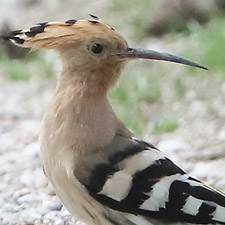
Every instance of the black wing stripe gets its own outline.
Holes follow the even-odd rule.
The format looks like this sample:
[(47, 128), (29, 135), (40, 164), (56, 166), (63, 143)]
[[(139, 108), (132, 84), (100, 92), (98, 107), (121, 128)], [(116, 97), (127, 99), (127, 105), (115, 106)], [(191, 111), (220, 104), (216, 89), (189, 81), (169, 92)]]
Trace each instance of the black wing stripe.
[(130, 190), (126, 198), (122, 200), (121, 199), (121, 203), (128, 206), (132, 206), (133, 210), (138, 209), (142, 203), (147, 200), (150, 196), (146, 194), (144, 194), (149, 192), (153, 189), (153, 185), (158, 182), (157, 181), (156, 179), (150, 181), (144, 178), (137, 176), (135, 176), (132, 182), (132, 185)]
[(199, 209), (199, 213), (198, 211), (197, 217), (203, 221), (212, 221), (213, 213), (216, 209), (216, 207), (214, 206), (209, 205), (205, 203), (202, 203), (201, 207)]
[[(225, 199), (224, 195), (223, 195), (218, 192), (216, 192), (213, 190), (208, 189), (203, 186), (193, 186), (186, 182), (179, 181), (175, 181), (180, 184), (180, 188), (183, 192), (188, 194), (196, 198), (201, 200), (214, 202), (219, 205), (225, 207)], [(200, 181), (199, 184), (199, 185), (203, 185)]]
[(170, 211), (176, 213), (180, 213), (181, 211), (181, 210), (185, 204), (187, 199), (189, 196), (188, 194), (183, 192), (182, 190), (183, 182), (178, 181), (174, 181), (171, 185), (170, 187), (169, 194), (169, 199), (167, 203), (166, 204), (166, 208)]
[(110, 164), (102, 164), (104, 163), (96, 165), (96, 166), (89, 179), (89, 184), (85, 185), (89, 193), (97, 193), (101, 191), (104, 185), (108, 178), (114, 174), (115, 172), (119, 171), (119, 169), (118, 165)]
[(131, 144), (125, 147), (123, 151), (118, 151), (114, 154), (110, 156), (107, 163), (101, 163), (96, 165), (89, 178), (89, 184), (85, 186), (87, 188), (89, 192), (96, 193), (100, 192), (108, 178), (112, 177), (115, 172), (119, 171), (118, 163), (124, 160), (125, 159), (130, 157), (138, 153), (147, 150), (145, 149), (149, 149), (149, 145), (148, 145), (144, 142), (138, 142), (135, 140), (131, 140)]
[(175, 166), (173, 162), (166, 158), (162, 159), (160, 159), (155, 161), (155, 162), (145, 169), (140, 172), (136, 173), (135, 176), (138, 176), (143, 177), (149, 180), (150, 179), (159, 179), (165, 176), (168, 176), (177, 174), (181, 174), (181, 175), (185, 174), (183, 170), (182, 170), (178, 167)]
[(116, 210), (123, 212), (131, 213), (137, 215), (137, 211), (133, 210), (133, 209), (132, 205), (129, 205), (121, 204), (121, 202), (113, 199), (102, 194), (90, 193), (90, 195), (96, 199), (96, 200), (100, 202), (104, 205), (108, 206), (108, 207), (113, 209)]
[[(166, 206), (170, 215), (174, 214), (174, 218), (178, 216), (179, 214), (183, 215), (182, 219), (187, 222), (207, 224), (208, 223), (216, 223), (213, 219), (213, 215), (217, 207), (212, 205), (218, 203), (218, 201), (216, 203), (216, 199), (218, 200), (218, 196), (214, 199), (215, 194), (220, 195), (219, 199), (221, 204), (222, 199), (223, 197), (223, 201), (225, 201), (225, 197), (224, 199), (223, 196), (219, 194), (204, 188), (205, 187), (197, 186), (192, 186), (188, 183), (181, 181), (176, 180), (178, 181), (174, 181), (170, 188), (170, 191), (169, 200)], [(195, 216), (189, 215), (182, 211), (182, 209), (186, 201), (189, 196), (192, 196), (203, 201), (203, 202), (198, 210), (198, 211)], [(220, 222), (217, 223), (225, 224), (225, 222), (218, 221)], [(203, 185), (200, 182), (199, 185)]]
[(128, 205), (132, 205), (134, 209), (135, 208), (138, 209), (141, 204), (150, 197), (145, 193), (149, 193), (152, 190), (154, 186), (162, 177), (178, 174), (184, 174), (184, 172), (173, 164), (169, 159), (165, 158), (166, 159), (160, 159), (155, 161), (155, 162), (145, 169), (141, 171), (136, 173), (133, 177), (132, 184), (131, 188), (126, 198), (121, 201), (124, 204)]

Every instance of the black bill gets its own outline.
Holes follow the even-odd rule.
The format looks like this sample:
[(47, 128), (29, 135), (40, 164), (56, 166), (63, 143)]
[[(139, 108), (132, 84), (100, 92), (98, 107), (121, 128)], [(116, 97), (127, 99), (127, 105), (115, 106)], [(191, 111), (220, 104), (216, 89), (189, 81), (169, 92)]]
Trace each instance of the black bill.
[(161, 53), (156, 51), (150, 50), (138, 49), (132, 48), (128, 48), (127, 52), (118, 54), (118, 56), (120, 56), (122, 58), (139, 59), (137, 58), (146, 59), (159, 60), (166, 61), (183, 64), (188, 65), (193, 67), (197, 67), (203, 69), (208, 70), (208, 68), (203, 66), (199, 64), (183, 58), (181, 57), (180, 57), (166, 53)]

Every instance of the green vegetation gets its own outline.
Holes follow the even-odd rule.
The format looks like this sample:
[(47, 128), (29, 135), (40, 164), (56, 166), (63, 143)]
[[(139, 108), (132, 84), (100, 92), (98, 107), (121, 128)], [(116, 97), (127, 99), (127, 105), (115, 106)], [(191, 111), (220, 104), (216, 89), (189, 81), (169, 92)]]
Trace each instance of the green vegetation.
[(137, 134), (141, 135), (148, 119), (144, 114), (142, 110), (142, 105), (146, 103), (152, 104), (160, 100), (161, 96), (160, 77), (153, 75), (158, 73), (152, 73), (153, 68), (147, 63), (143, 63), (139, 61), (140, 62), (133, 62), (127, 66), (120, 79), (119, 84), (110, 91), (109, 96), (111, 102), (118, 116), (126, 125), (130, 129)]
[(28, 81), (32, 79), (38, 79), (49, 78), (53, 76), (54, 72), (54, 64), (53, 60), (49, 59), (48, 55), (45, 54), (41, 51), (37, 53), (32, 52), (27, 54), (24, 59), (9, 59), (6, 55), (6, 54), (0, 56), (0, 63), (5, 76), (9, 79), (11, 80), (18, 81)]
[(3, 66), (3, 71), (6, 77), (11, 80), (18, 81), (28, 81), (30, 78), (30, 74), (27, 67), (25, 66), (26, 64), (21, 62), (21, 61), (16, 60), (8, 61), (10, 60), (6, 60), (2, 62)]
[(167, 117), (162, 118), (159, 122), (155, 123), (153, 132), (156, 134), (158, 134), (166, 132), (171, 132), (178, 128), (178, 124), (177, 120), (173, 117), (169, 116), (165, 116)]
[(195, 46), (192, 47), (187, 50), (190, 55), (190, 56), (195, 55), (195, 58), (201, 58), (204, 64), (214, 71), (216, 70), (221, 72), (221, 73), (224, 79), (225, 77), (225, 61), (224, 57), (225, 49), (225, 34), (224, 30), (225, 24), (224, 16), (222, 17), (223, 16), (212, 19), (212, 20), (208, 25), (207, 27), (202, 27), (195, 25), (190, 27), (192, 34), (191, 38), (195, 42), (199, 43), (199, 45), (196, 49)]

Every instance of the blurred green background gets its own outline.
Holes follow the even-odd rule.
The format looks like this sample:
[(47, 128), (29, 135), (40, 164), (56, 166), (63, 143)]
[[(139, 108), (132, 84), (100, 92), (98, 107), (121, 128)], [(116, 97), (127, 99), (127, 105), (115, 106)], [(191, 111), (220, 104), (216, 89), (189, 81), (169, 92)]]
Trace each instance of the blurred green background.
[[(56, 20), (66, 20), (72, 18), (89, 18), (88, 13), (95, 14), (114, 27), (127, 39), (130, 46), (147, 48), (176, 54), (190, 59), (210, 68), (209, 72), (185, 66), (151, 61), (138, 61), (129, 63), (123, 73), (118, 85), (110, 91), (109, 98), (118, 116), (135, 134), (140, 135), (152, 133), (156, 135), (175, 131), (184, 124), (185, 117), (183, 112), (188, 112), (189, 102), (198, 99), (205, 99), (213, 89), (221, 86), (225, 81), (225, 9), (223, 0), (214, 1), (174, 0), (143, 0), (139, 1), (131, 0), (115, 0), (105, 1), (101, 0), (90, 3), (90, 1), (46, 1), (24, 0), (19, 2), (2, 0), (1, 27), (1, 34), (11, 29), (18, 29), (31, 26), (37, 22)], [(1, 41), (0, 46), (0, 74), (1, 78), (10, 82), (39, 82), (43, 80), (55, 81), (60, 69), (58, 57), (54, 52), (25, 50), (15, 47), (8, 43)], [(217, 110), (209, 102), (206, 109), (209, 117), (218, 114)]]

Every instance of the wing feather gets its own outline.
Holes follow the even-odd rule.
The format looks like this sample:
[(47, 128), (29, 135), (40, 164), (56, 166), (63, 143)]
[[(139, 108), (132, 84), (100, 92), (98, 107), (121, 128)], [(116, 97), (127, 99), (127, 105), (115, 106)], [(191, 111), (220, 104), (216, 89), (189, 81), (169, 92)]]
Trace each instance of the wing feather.
[[(134, 138), (126, 141), (126, 145), (118, 147), (119, 151), (113, 152), (109, 151), (108, 159), (103, 163), (95, 165), (90, 174), (88, 181), (89, 183), (85, 185), (90, 194), (97, 200), (108, 207), (122, 212), (126, 212), (131, 214), (143, 216), (150, 219), (157, 219), (174, 222), (185, 222), (199, 224), (218, 223), (225, 224), (225, 196), (219, 192), (197, 180), (189, 176), (181, 169), (170, 160), (163, 155), (157, 148), (150, 144)], [(101, 185), (96, 189), (92, 188), (100, 178)], [(110, 149), (108, 146), (106, 149)], [(103, 169), (102, 164), (105, 168)]]

